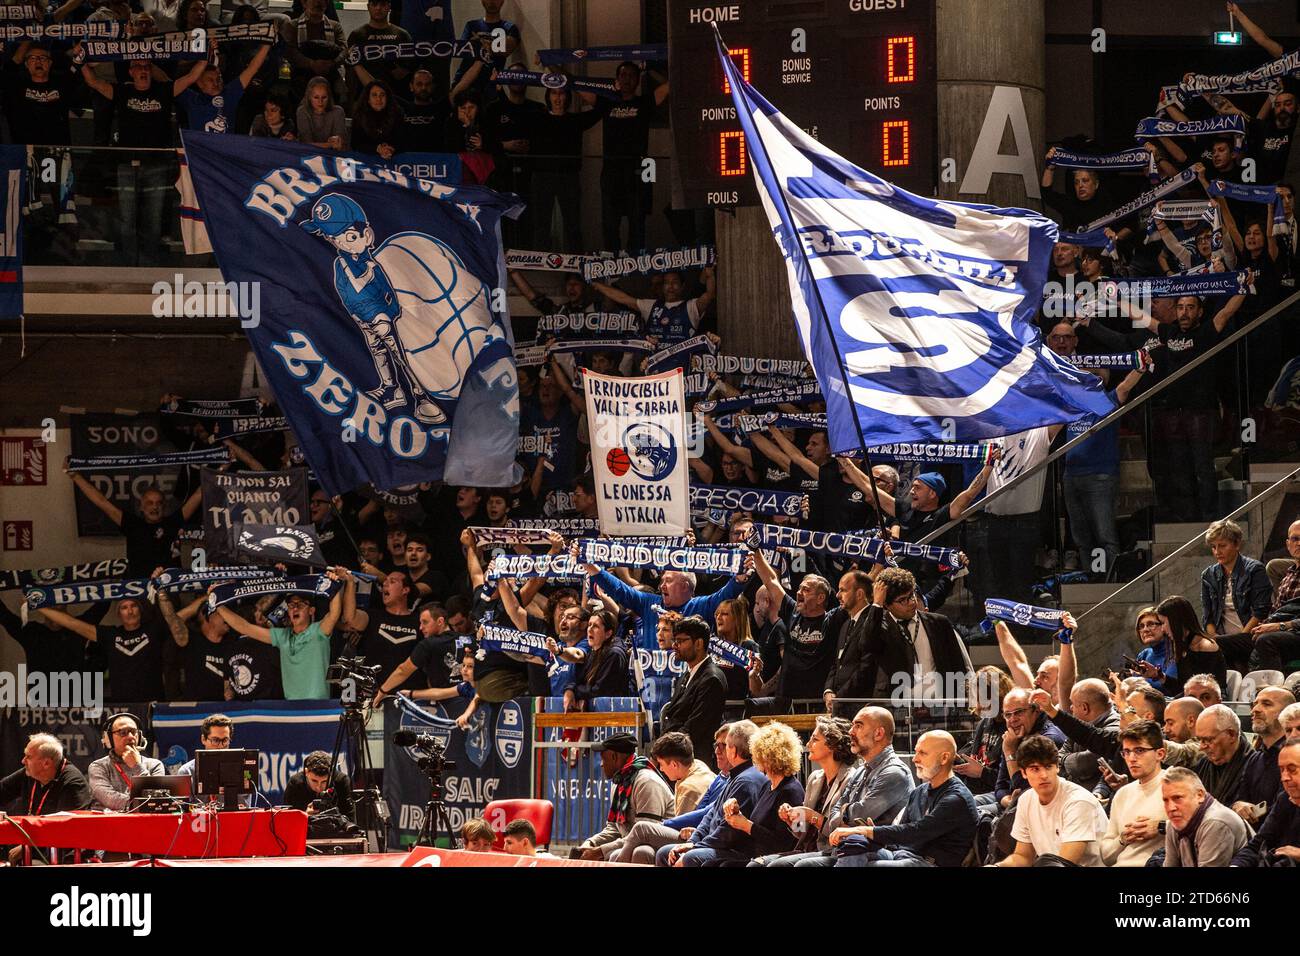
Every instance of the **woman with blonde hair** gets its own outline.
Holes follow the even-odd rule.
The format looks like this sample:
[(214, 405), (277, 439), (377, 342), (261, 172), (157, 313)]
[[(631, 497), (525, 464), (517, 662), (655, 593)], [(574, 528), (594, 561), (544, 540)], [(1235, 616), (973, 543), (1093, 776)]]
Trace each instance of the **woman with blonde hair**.
[(726, 660), (718, 661), (727, 680), (727, 700), (744, 700), (750, 693), (749, 673), (761, 666), (759, 645), (751, 638), (749, 605), (744, 596), (720, 602), (714, 614), (715, 633), (718, 638), (750, 652), (755, 663), (748, 669)]
[(804, 789), (798, 778), (803, 748), (797, 733), (787, 725), (775, 721), (762, 728), (750, 738), (750, 754), (753, 765), (767, 777), (770, 786), (763, 789), (753, 807), (746, 814), (736, 798), (728, 799), (722, 808), (725, 823), (744, 836), (730, 846), (715, 850), (717, 864), (722, 865), (742, 865), (758, 856), (783, 853), (794, 848), (796, 840), (795, 834), (781, 818), (780, 809), (783, 805), (800, 806), (804, 800)]
[(1144, 678), (1154, 687), (1167, 695), (1175, 695), (1182, 690), (1177, 675), (1177, 660), (1173, 640), (1166, 631), (1155, 606), (1148, 606), (1139, 610), (1135, 619), (1135, 635), (1143, 646), (1136, 659), (1138, 675)]
[(342, 107), (335, 104), (329, 81), (319, 75), (308, 81), (302, 102), (297, 111), (297, 127), (299, 140), (305, 144), (322, 149), (344, 150), (347, 144), (346, 119)]

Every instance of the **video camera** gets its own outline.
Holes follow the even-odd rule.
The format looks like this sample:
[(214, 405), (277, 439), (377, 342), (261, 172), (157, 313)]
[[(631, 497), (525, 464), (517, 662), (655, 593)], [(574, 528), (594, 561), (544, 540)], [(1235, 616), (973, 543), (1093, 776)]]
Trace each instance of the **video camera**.
[(422, 771), (431, 776), (439, 775), (449, 769), (455, 769), (455, 763), (445, 758), (445, 746), (437, 737), (427, 734), (420, 734), (407, 730), (395, 732), (392, 742), (403, 747), (414, 747), (421, 754), (416, 760), (417, 765)]
[(364, 656), (342, 656), (328, 667), (327, 674), (327, 682), (341, 684), (351, 683), (353, 687), (352, 699), (359, 701), (369, 700), (376, 694), (379, 685), (381, 665), (366, 665)]

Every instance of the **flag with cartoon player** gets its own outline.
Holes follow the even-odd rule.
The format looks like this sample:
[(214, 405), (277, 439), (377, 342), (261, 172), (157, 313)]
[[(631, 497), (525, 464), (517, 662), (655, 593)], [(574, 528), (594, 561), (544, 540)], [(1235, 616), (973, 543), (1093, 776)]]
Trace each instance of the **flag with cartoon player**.
[(227, 283), (259, 283), (261, 311), (244, 328), (259, 362), (317, 477), (331, 495), (369, 484), (381, 490), (439, 479), (455, 484), (502, 487), (516, 481), (518, 391), (509, 318), (505, 311), (504, 270), (499, 221), (522, 210), (520, 197), (479, 187), (454, 187), (415, 178), (355, 156), (290, 143), (187, 132), (183, 138), (189, 166), (222, 274)]

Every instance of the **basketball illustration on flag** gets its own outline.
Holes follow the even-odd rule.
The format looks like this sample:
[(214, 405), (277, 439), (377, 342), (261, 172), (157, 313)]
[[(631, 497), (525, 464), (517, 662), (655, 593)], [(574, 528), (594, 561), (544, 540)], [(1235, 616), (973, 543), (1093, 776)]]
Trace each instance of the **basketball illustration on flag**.
[(607, 455), (607, 465), (611, 473), (617, 477), (621, 477), (627, 473), (631, 466), (631, 462), (630, 458), (625, 450), (621, 448), (612, 448)]

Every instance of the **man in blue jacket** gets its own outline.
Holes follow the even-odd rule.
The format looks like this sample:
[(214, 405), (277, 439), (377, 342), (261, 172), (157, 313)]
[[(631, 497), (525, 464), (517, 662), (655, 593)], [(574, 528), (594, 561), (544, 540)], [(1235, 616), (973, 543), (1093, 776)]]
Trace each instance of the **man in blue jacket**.
[(748, 741), (759, 729), (752, 721), (742, 720), (731, 725), (726, 736), (725, 757), (731, 767), (726, 785), (699, 825), (690, 836), (690, 842), (661, 847), (655, 858), (656, 866), (707, 866), (716, 862), (718, 850), (732, 847), (741, 841), (746, 835), (724, 823), (722, 809), (730, 799), (736, 799), (742, 812), (747, 815), (752, 812), (764, 788), (770, 787), (766, 776), (752, 765)]
[(623, 608), (633, 612), (640, 618), (636, 639), (636, 647), (653, 650), (658, 647), (657, 636), (658, 614), (656, 609), (660, 607), (679, 612), (685, 617), (700, 615), (711, 625), (717, 607), (722, 601), (739, 597), (743, 592), (745, 575), (734, 577), (714, 594), (700, 597), (695, 596), (696, 576), (690, 572), (666, 571), (661, 575), (659, 594), (636, 590), (606, 571), (587, 564), (584, 569), (593, 577), (594, 583)]

